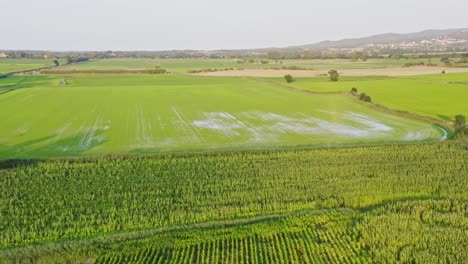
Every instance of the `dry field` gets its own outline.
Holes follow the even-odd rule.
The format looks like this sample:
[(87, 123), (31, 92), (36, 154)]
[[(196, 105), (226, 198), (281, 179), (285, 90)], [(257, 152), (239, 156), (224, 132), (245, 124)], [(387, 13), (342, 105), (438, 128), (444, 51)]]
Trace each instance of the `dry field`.
[[(415, 75), (438, 74), (445, 70), (448, 73), (453, 73), (468, 72), (468, 68), (457, 68), (439, 67), (418, 66), (414, 67), (394, 68), (370, 69), (347, 69), (339, 70), (340, 76), (411, 76)], [(295, 77), (314, 77), (327, 75), (327, 70), (282, 70), (260, 69), (247, 69), (245, 70), (236, 70), (226, 71), (208, 72), (198, 73), (192, 75), (209, 76), (220, 76), (239, 77), (243, 76), (254, 77), (282, 77), (287, 74), (291, 74)]]

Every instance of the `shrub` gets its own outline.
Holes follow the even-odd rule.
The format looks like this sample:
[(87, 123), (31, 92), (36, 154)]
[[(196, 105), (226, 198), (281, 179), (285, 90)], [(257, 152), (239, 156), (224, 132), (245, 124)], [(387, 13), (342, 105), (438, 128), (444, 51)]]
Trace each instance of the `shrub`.
[(331, 81), (338, 81), (339, 75), (338, 71), (336, 70), (330, 70), (328, 73), (330, 80)]
[(292, 83), (294, 81), (293, 77), (289, 74), (287, 75), (284, 76), (284, 77), (287, 83)]
[(351, 89), (351, 91), (353, 94), (357, 94), (358, 93), (358, 89), (354, 87)]
[(455, 116), (455, 132), (458, 136), (461, 135), (468, 135), (468, 128), (466, 125), (466, 117), (463, 115), (460, 114)]

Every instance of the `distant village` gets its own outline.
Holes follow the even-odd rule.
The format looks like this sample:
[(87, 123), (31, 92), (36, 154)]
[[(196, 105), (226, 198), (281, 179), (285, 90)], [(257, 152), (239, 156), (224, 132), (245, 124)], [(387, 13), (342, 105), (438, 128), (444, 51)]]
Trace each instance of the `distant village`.
[(377, 44), (371, 43), (363, 45), (359, 47), (347, 48), (329, 48), (328, 51), (343, 52), (356, 52), (368, 50), (406, 50), (412, 52), (422, 51), (427, 52), (429, 51), (440, 52), (450, 51), (451, 49), (464, 48), (468, 47), (468, 40), (464, 39), (451, 38), (443, 37), (426, 40), (417, 41), (409, 42), (397, 42), (391, 43)]

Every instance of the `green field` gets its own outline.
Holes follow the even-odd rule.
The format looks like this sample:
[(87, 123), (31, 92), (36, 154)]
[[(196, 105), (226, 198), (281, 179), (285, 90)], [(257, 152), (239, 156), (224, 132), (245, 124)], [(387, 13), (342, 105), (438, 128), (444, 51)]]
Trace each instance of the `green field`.
[[(46, 59), (0, 59), (0, 74), (4, 74), (12, 72), (20, 71), (24, 70), (40, 68), (49, 66), (53, 66), (54, 64), (52, 59), (44, 60)], [(62, 63), (65, 60), (61, 60)]]
[(364, 61), (354, 62), (350, 60), (341, 59), (331, 60), (321, 60), (317, 59), (311, 60), (282, 60), (278, 61), (272, 60), (266, 60), (269, 64), (262, 64), (260, 58), (254, 63), (244, 62), (238, 64), (239, 59), (105, 59), (101, 60), (94, 60), (85, 63), (72, 65), (66, 65), (59, 68), (59, 70), (131, 70), (150, 69), (159, 66), (171, 72), (183, 73), (192, 70), (233, 68), (236, 69), (264, 69), (288, 67), (294, 66), (306, 69), (327, 70), (332, 68), (341, 69), (362, 69), (385, 68), (393, 68), (400, 67), (409, 62), (428, 62), (428, 60), (410, 59), (399, 60), (383, 59), (371, 59)]
[[(437, 75), (431, 75), (404, 77), (343, 77), (337, 82), (331, 82), (326, 78), (296, 78), (295, 82), (289, 85), (299, 88), (319, 92), (342, 91), (350, 91), (352, 87), (356, 87), (359, 93), (363, 92), (371, 96), (374, 103), (381, 104), (388, 107), (446, 120), (453, 120), (454, 116), (458, 114), (468, 115), (468, 73), (453, 73), (455, 74)], [(285, 79), (277, 78), (272, 80), (283, 83)]]
[[(327, 77), (299, 78), (289, 85), (281, 78), (207, 77), (178, 74), (107, 74), (33, 75), (16, 76), (0, 79), (0, 263), (336, 263), (468, 263), (468, 232), (467, 205), (468, 165), (466, 140), (452, 140), (453, 128), (439, 125), (442, 120), (452, 120), (455, 114), (468, 114), (468, 74), (431, 75), (404, 77), (341, 77), (338, 82), (330, 82)], [(58, 69), (95, 70), (137, 70), (161, 66), (171, 73), (210, 68), (241, 68), (235, 60), (187, 60), (109, 59), (64, 66)], [(396, 60), (372, 60), (356, 63), (340, 60), (283, 61), (283, 65), (328, 69), (401, 67)], [(396, 113), (359, 100), (349, 92), (353, 86), (370, 95), (374, 103), (409, 113)], [(272, 64), (250, 64), (246, 67), (263, 68), (277, 66)]]
[(177, 155), (112, 157), (83, 160), (32, 161), (1, 163), (0, 175), (0, 262), (13, 263), (123, 263), (147, 263), (157, 259), (161, 263), (269, 262), (320, 263), (467, 263), (467, 198), (468, 168), (466, 162), (467, 146), (454, 142), (440, 143), (322, 149)]
[(347, 94), (309, 94), (276, 86), (266, 82), (243, 78), (223, 78), (168, 75), (140, 75), (130, 76), (106, 75), (102, 76), (71, 76), (66, 78), (68, 86), (58, 86), (60, 78), (40, 76), (7, 78), (0, 81), (0, 89), (15, 89), (0, 96), (2, 130), (0, 130), (0, 159), (19, 158), (64, 157), (113, 153), (203, 150), (227, 150), (295, 146), (325, 146), (347, 144), (435, 141), (446, 139), (447, 133), (443, 129), (432, 124), (379, 111), (358, 102)]

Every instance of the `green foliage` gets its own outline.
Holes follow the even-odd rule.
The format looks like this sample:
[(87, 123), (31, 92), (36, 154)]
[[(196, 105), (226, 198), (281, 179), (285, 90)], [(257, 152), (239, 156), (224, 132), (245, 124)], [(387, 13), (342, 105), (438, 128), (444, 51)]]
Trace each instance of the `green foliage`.
[(336, 70), (332, 70), (328, 71), (328, 73), (330, 81), (338, 81), (339, 75), (338, 71)]
[(291, 83), (294, 82), (294, 79), (291, 75), (287, 74), (289, 75), (285, 75), (284, 77), (287, 83)]
[(461, 137), (468, 136), (468, 128), (466, 124), (466, 118), (464, 115), (460, 115), (460, 114), (455, 116), (455, 123), (454, 121), (455, 127), (455, 134), (459, 137)]
[(463, 115), (459, 115), (461, 114), (455, 116), (455, 125), (457, 126), (461, 126), (466, 125), (466, 117)]
[(440, 256), (455, 262), (466, 262), (467, 257), (463, 252), (466, 235), (466, 220), (464, 215), (467, 195), (466, 182), (468, 171), (465, 163), (467, 150), (459, 144), (436, 143), (420, 145), (394, 145), (350, 148), (183, 155), (108, 157), (95, 159), (18, 162), (2, 163), (0, 173), (0, 212), (0, 259), (13, 258), (22, 263), (44, 258), (43, 264), (60, 255), (65, 258), (80, 259), (97, 258), (98, 263), (146, 261), (153, 257), (163, 261), (209, 257), (214, 263), (225, 257), (255, 259), (261, 262), (281, 262), (286, 259), (321, 262), (326, 261), (347, 263), (364, 262), (411, 261), (426, 262)]
[(353, 94), (357, 94), (358, 93), (358, 89), (354, 87), (351, 89), (351, 91)]

